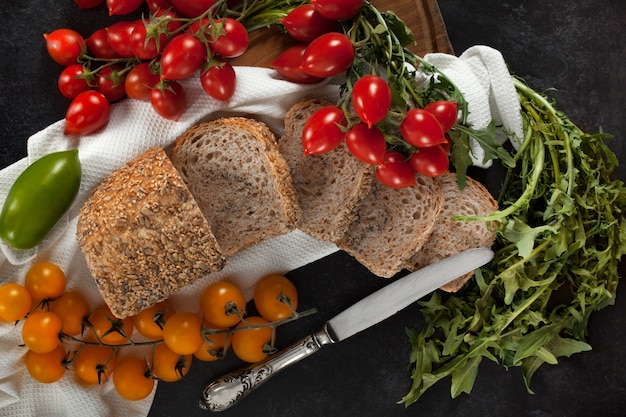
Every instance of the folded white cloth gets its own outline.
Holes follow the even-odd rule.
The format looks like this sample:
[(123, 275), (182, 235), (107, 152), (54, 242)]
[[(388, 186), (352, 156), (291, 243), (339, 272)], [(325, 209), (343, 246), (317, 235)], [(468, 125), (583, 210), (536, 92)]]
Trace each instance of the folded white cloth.
[[(67, 274), (68, 289), (78, 289), (86, 295), (94, 308), (102, 302), (77, 245), (75, 234), (77, 213), (93, 188), (107, 175), (133, 157), (154, 146), (166, 147), (189, 127), (202, 121), (225, 115), (250, 115), (265, 122), (277, 135), (282, 133), (284, 115), (291, 105), (302, 97), (318, 97), (336, 101), (339, 87), (331, 84), (297, 85), (278, 79), (273, 70), (249, 67), (236, 67), (237, 90), (229, 102), (218, 102), (205, 94), (196, 79), (182, 81), (187, 93), (189, 109), (177, 123), (156, 116), (149, 103), (132, 100), (124, 100), (113, 105), (110, 120), (105, 128), (93, 134), (78, 138), (63, 135), (64, 121), (59, 121), (29, 138), (27, 157), (0, 171), (0, 207), (4, 202), (8, 191), (17, 176), (32, 162), (48, 153), (78, 147), (83, 173), (81, 188), (75, 202), (44, 242), (32, 250), (16, 251), (0, 243), (0, 282), (23, 282), (26, 271), (34, 261), (45, 260), (59, 264)], [(30, 416), (140, 416), (148, 414), (154, 395), (136, 403), (124, 400), (115, 393), (110, 379), (100, 387), (86, 387), (76, 383), (71, 371), (55, 384), (36, 383), (27, 373), (22, 358), (27, 350), (21, 346), (20, 325), (0, 324), (0, 348), (3, 352), (0, 364), (0, 415), (23, 417)], [(457, 84), (470, 103), (470, 121), (477, 127), (485, 127), (493, 117), (509, 131), (521, 138), (521, 118), (518, 127), (519, 104), (511, 92), (511, 87), (501, 55), (494, 50), (476, 46), (458, 58), (442, 54), (430, 54), (425, 58), (437, 66)], [(317, 260), (337, 251), (336, 245), (318, 241), (299, 231), (271, 239), (231, 257), (225, 269), (202, 279), (172, 296), (174, 307), (189, 309), (189, 299), (197, 299), (198, 291), (212, 281), (226, 277), (239, 285), (250, 300), (255, 281), (268, 272), (283, 273)], [(476, 150), (476, 163), (481, 164), (480, 153)]]

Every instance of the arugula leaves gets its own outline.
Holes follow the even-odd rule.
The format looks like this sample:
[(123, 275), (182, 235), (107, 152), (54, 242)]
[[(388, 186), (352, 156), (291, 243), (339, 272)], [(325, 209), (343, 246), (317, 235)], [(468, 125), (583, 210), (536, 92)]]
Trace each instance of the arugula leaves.
[(626, 189), (622, 182), (610, 179), (613, 169), (617, 164), (617, 157), (603, 142), (609, 135), (584, 133), (542, 95), (534, 91), (520, 80), (513, 78), (521, 103), (526, 133), (524, 143), (515, 156), (515, 166), (509, 168), (499, 199), (501, 209), (487, 217), (465, 219), (494, 222), (497, 233), (494, 261), (476, 272), (476, 277), (461, 292), (454, 294), (435, 292), (429, 300), (421, 303), (426, 325), (420, 330), (406, 329), (413, 350), (410, 359), (413, 385), (401, 402), (409, 406), (437, 381), (450, 377), (452, 398), (471, 391), (482, 359), (486, 358), (505, 367), (521, 367), (524, 382), (529, 393), (531, 378), (542, 364), (558, 364), (558, 359), (592, 349), (585, 339), (590, 314), (614, 303), (619, 278), (617, 268), (619, 260), (626, 251)]

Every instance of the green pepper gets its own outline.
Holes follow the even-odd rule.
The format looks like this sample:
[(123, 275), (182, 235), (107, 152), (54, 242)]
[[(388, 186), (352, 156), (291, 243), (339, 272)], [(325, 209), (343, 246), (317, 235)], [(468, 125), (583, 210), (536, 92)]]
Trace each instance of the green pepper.
[(26, 168), (15, 181), (9, 191), (0, 215), (0, 238), (15, 249), (23, 250), (33, 248), (44, 239), (70, 206), (77, 194), (80, 186), (82, 172), (77, 149), (66, 151), (56, 152), (44, 156)]

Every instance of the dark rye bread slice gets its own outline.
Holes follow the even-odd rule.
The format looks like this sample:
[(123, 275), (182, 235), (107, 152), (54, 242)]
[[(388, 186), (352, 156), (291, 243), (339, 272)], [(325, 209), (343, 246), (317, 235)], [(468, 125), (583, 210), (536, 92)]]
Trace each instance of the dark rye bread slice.
[(76, 234), (79, 245), (89, 269), (102, 296), (114, 315), (120, 318), (131, 316), (167, 298), (177, 290), (224, 266), (225, 260), (207, 222), (182, 179), (162, 148), (152, 148), (132, 160), (106, 177), (96, 188), (79, 212)]
[(287, 164), (278, 150), (274, 134), (261, 122), (241, 117), (228, 117), (194, 126), (177, 139), (170, 156), (174, 166), (178, 169), (208, 222), (225, 256), (229, 256), (273, 236), (287, 233), (296, 227), (300, 218), (300, 211)]
[(403, 269), (408, 259), (416, 253), (428, 239), (443, 202), (443, 191), (437, 179), (416, 175), (416, 185), (408, 188), (398, 189), (385, 186), (375, 180), (370, 191), (359, 204), (356, 216), (345, 235), (337, 244), (339, 248), (350, 254), (373, 273), (381, 277), (389, 278)]
[(358, 160), (351, 155), (344, 144), (326, 154), (305, 156), (302, 141), (303, 128), (309, 116), (319, 109), (333, 104), (325, 100), (307, 98), (299, 101), (292, 106), (284, 117), (285, 129), (283, 136), (279, 140), (279, 149), (288, 164), (301, 209), (302, 215), (299, 229), (321, 241), (336, 242), (343, 236), (354, 217), (354, 208), (368, 191), (373, 181), (372, 167)]
[[(498, 208), (497, 203), (487, 189), (480, 182), (468, 177), (466, 185), (462, 192), (458, 187), (456, 174), (449, 173), (439, 177), (439, 181), (442, 186), (444, 197), (444, 204), (429, 238), (421, 250), (414, 255), (407, 263), (407, 269), (415, 270), (442, 259), (468, 249), (492, 246), (496, 237), (495, 233), (489, 229), (487, 223), (480, 221), (469, 221), (453, 220), (453, 216), (457, 215), (468, 216), (487, 216)], [(441, 287), (441, 289), (450, 292), (457, 292), (472, 277), (473, 271)]]

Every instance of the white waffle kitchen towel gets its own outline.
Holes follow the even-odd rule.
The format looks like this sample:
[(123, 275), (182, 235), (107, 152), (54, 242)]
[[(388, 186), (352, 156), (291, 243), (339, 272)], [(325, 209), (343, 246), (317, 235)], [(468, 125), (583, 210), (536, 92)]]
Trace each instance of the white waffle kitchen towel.
[[(331, 84), (297, 85), (278, 79), (274, 70), (249, 67), (237, 67), (237, 93), (227, 102), (219, 102), (208, 97), (194, 78), (182, 82), (187, 92), (189, 109), (177, 123), (158, 117), (148, 103), (127, 99), (113, 105), (110, 120), (105, 129), (81, 138), (63, 135), (64, 121), (60, 121), (33, 135), (28, 142), (28, 156), (0, 172), (0, 207), (15, 178), (31, 163), (48, 153), (78, 147), (83, 173), (81, 188), (71, 208), (42, 244), (29, 251), (16, 251), (0, 243), (0, 283), (11, 282), (23, 283), (25, 274), (32, 263), (41, 260), (51, 261), (61, 266), (67, 275), (69, 289), (78, 289), (86, 295), (94, 308), (103, 302), (88, 271), (75, 239), (76, 215), (91, 191), (106, 175), (152, 146), (167, 147), (183, 132), (192, 125), (224, 115), (250, 115), (265, 122), (277, 134), (282, 134), (284, 113), (301, 97), (318, 97), (336, 101), (339, 87)], [(0, 324), (0, 416), (24, 417), (29, 416), (144, 416), (148, 414), (153, 396), (137, 402), (126, 401), (117, 395), (110, 380), (99, 387), (87, 387), (76, 383), (71, 371), (55, 384), (39, 384), (27, 374), (22, 358), (27, 349), (21, 347), (20, 324)], [(496, 51), (477, 46), (460, 57), (440, 54), (427, 55), (427, 59), (446, 73), (459, 87), (470, 103), (471, 121), (477, 127), (485, 126), (493, 116), (509, 130), (518, 134), (514, 113), (519, 111), (518, 98), (511, 96), (510, 81), (503, 72), (503, 60)], [(189, 300), (197, 298), (198, 292), (211, 281), (227, 277), (240, 286), (249, 300), (256, 279), (270, 272), (284, 273), (329, 255), (337, 250), (335, 245), (318, 241), (298, 230), (289, 234), (271, 239), (231, 257), (225, 269), (200, 280), (171, 297), (175, 307), (189, 309)]]

